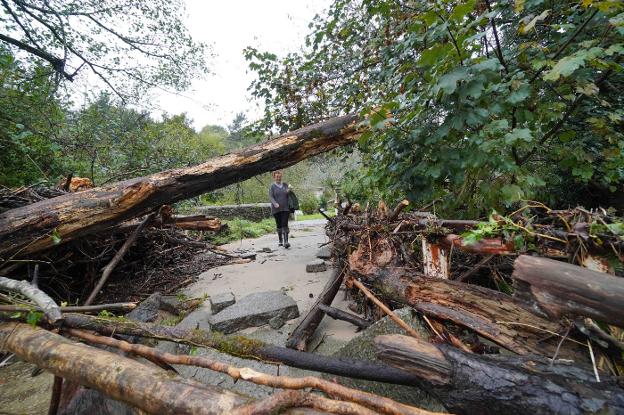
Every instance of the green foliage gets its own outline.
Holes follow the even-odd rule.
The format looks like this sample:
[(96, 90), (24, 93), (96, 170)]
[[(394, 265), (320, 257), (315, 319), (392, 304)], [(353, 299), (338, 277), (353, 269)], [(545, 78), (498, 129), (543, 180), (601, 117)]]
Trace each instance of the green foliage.
[(226, 220), (225, 223), (228, 227), (226, 231), (222, 232), (211, 239), (215, 244), (223, 244), (234, 241), (247, 238), (256, 238), (268, 233), (271, 233), (275, 231), (275, 222), (273, 218), (268, 218), (258, 222), (254, 222), (243, 219), (237, 218), (232, 220)]
[(299, 199), (300, 205), (300, 210), (305, 214), (312, 214), (318, 211), (319, 206), (319, 202), (315, 196), (310, 194), (307, 194)]
[(57, 99), (52, 96), (54, 89), (53, 80), (49, 73), (41, 67), (30, 68), (21, 61), (17, 60), (11, 53), (0, 44), (0, 185), (19, 186), (48, 179), (61, 169), (62, 164), (59, 160), (60, 149), (53, 139), (59, 125), (63, 122), (64, 112)]
[(599, 189), (606, 195), (622, 190), (624, 182), (623, 73), (621, 63), (624, 40), (624, 3), (609, 1), (596, 1), (548, 3), (541, 0), (484, 3), (471, 0), (437, 0), (430, 2), (383, 0), (335, 0), (327, 15), (313, 21), (305, 52), (282, 57), (248, 48), (246, 54), (250, 68), (259, 76), (251, 86), (252, 94), (267, 104), (261, 127), (287, 130), (328, 116), (356, 110), (368, 116), (369, 132), (361, 136), (358, 144), (363, 153), (364, 173), (355, 171), (344, 187), (357, 195), (367, 195), (376, 187), (388, 201), (406, 196), (416, 205), (441, 197), (441, 210), (452, 210), (458, 215), (473, 216), (494, 209), (502, 211), (520, 199), (538, 197), (554, 206), (595, 203), (585, 197), (590, 189)]
[(31, 311), (33, 310), (29, 311), (26, 317), (26, 323), (32, 325), (30, 326), (36, 327), (43, 317), (44, 313), (37, 311)]

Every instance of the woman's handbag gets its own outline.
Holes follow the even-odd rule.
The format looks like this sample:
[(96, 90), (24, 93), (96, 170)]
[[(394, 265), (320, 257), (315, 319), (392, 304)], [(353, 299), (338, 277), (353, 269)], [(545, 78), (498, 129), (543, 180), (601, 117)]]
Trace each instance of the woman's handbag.
[(291, 190), (288, 193), (288, 207), (290, 212), (293, 213), (300, 208), (298, 199), (295, 193)]

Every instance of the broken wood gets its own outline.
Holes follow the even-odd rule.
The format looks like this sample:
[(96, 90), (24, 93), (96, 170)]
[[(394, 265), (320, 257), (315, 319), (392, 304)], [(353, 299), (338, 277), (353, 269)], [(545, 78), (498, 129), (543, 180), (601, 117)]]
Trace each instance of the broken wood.
[(200, 165), (157, 173), (150, 176), (136, 178), (97, 188), (45, 200), (0, 214), (0, 255), (5, 258), (14, 255), (23, 255), (48, 249), (58, 243), (64, 243), (86, 235), (93, 234), (129, 219), (143, 215), (159, 206), (190, 198), (230, 184), (242, 181), (258, 174), (293, 165), (307, 158), (354, 142), (360, 136), (359, 115), (352, 114), (330, 119), (280, 136), (242, 150), (212, 159)]
[(3, 277), (0, 277), (0, 289), (18, 293), (30, 299), (41, 308), (41, 309), (51, 323), (55, 323), (63, 318), (58, 305), (45, 293), (39, 289), (34, 287), (26, 281), (19, 281)]
[(391, 310), (383, 303), (372, 294), (361, 282), (356, 279), (351, 279), (350, 282), (354, 285), (368, 298), (376, 305), (396, 323), (408, 333), (414, 337), (419, 337), (418, 333), (415, 330), (402, 320)]
[(236, 380), (242, 379), (257, 384), (275, 388), (292, 389), (316, 389), (323, 392), (332, 397), (366, 406), (382, 413), (392, 415), (420, 415), (431, 414), (430, 412), (399, 403), (388, 398), (349, 388), (317, 377), (309, 376), (298, 378), (283, 376), (276, 376), (258, 372), (250, 368), (240, 368), (202, 356), (178, 355), (160, 351), (154, 348), (139, 344), (132, 344), (124, 341), (102, 336), (94, 335), (82, 330), (69, 329), (68, 334), (93, 343), (117, 348), (125, 352), (137, 355), (153, 361), (158, 361), (173, 365), (186, 365), (206, 368), (226, 374)]
[(183, 216), (175, 215), (169, 218), (164, 224), (171, 224), (177, 228), (187, 230), (193, 230), (215, 232), (220, 232), (224, 226), (220, 219), (204, 215)]
[(450, 274), (450, 263), (448, 253), (448, 249), (437, 243), (429, 242), (426, 237), (423, 236), (421, 240), (423, 257), (423, 273), (428, 277), (448, 279)]
[[(520, 354), (533, 354), (552, 355), (556, 346), (556, 342), (543, 340), (545, 335), (562, 333), (566, 330), (559, 322), (543, 318), (536, 314), (526, 305), (520, 301), (500, 292), (474, 285), (436, 278), (432, 278), (399, 272), (379, 271), (372, 274), (364, 275), (357, 273), (387, 295), (388, 299), (411, 306), (423, 313), (440, 319), (449, 321), (472, 330), (482, 336), (511, 351)], [(576, 351), (566, 349), (561, 352), (568, 358), (581, 358)]]
[(284, 347), (268, 345), (260, 341), (242, 336), (226, 336), (219, 333), (208, 332), (198, 329), (183, 329), (147, 323), (69, 313), (64, 315), (64, 327), (82, 329), (94, 331), (104, 335), (127, 335), (175, 342), (196, 347), (201, 346), (212, 348), (230, 355), (280, 364), (284, 364), (289, 366), (348, 377), (397, 384), (417, 386), (420, 380), (417, 376), (388, 366), (366, 361), (339, 358), (297, 351)]
[(13, 352), (22, 359), (65, 379), (96, 389), (115, 399), (125, 402), (152, 414), (206, 414), (227, 413), (236, 407), (247, 403), (249, 399), (217, 387), (185, 379), (156, 367), (146, 365), (125, 357), (82, 344), (72, 342), (56, 334), (21, 323), (0, 323), (0, 342), (6, 350)]
[(551, 317), (591, 317), (617, 326), (624, 327), (624, 308), (621, 303), (624, 296), (624, 279), (615, 277), (571, 264), (544, 258), (523, 255), (516, 259), (512, 276), (515, 281), (515, 296), (534, 305)]
[(446, 345), (434, 346), (422, 340), (399, 335), (377, 336), (374, 341), (378, 358), (395, 367), (421, 375), (433, 394), (440, 399), (450, 411), (469, 414), (548, 414), (553, 413), (570, 414), (619, 413), (624, 411), (624, 390), (619, 386), (614, 378), (600, 383), (594, 382), (591, 368), (558, 364), (550, 369), (548, 360), (537, 356), (513, 357), (484, 356), (466, 353)]
[(373, 323), (360, 317), (355, 315), (336, 308), (319, 303), (318, 308), (331, 318), (339, 320), (346, 321), (362, 329), (369, 327)]
[(344, 276), (342, 267), (337, 266), (334, 271), (331, 278), (327, 282), (317, 299), (314, 305), (289, 336), (286, 343), (286, 347), (301, 351), (305, 351), (308, 343), (322, 320), (325, 313), (317, 307), (320, 304), (330, 305), (334, 299), (342, 283)]
[(388, 222), (391, 222), (397, 219), (399, 215), (403, 210), (405, 208), (409, 205), (409, 201), (405, 199), (400, 202), (397, 205), (388, 217)]
[(104, 269), (101, 277), (84, 304), (86, 307), (92, 304), (98, 294), (108, 279), (114, 269), (121, 260), (130, 247), (133, 245), (140, 233), (145, 227), (155, 216), (158, 212), (153, 212), (145, 217), (124, 243)]

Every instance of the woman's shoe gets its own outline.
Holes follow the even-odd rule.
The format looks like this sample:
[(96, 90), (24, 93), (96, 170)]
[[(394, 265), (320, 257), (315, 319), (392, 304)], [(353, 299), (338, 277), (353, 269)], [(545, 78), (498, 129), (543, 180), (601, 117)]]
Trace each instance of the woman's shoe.
[(283, 231), (283, 236), (284, 246), (287, 250), (290, 246), (290, 245), (288, 241), (289, 230), (288, 228), (284, 228)]

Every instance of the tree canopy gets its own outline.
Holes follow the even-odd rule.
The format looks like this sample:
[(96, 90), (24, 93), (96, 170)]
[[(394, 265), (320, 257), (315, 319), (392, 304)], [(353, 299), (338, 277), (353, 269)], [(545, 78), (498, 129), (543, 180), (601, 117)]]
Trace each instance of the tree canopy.
[[(513, 3), (487, 0), (437, 0), (428, 2), (371, 0), (335, 0), (327, 16), (315, 18), (305, 51), (280, 58), (274, 54), (250, 48), (245, 53), (258, 78), (251, 87), (252, 94), (267, 104), (261, 127), (275, 126), (281, 131), (297, 127), (327, 116), (361, 109), (372, 129), (359, 140), (367, 176), (351, 188), (364, 194), (370, 187), (380, 189), (386, 197), (408, 197), (414, 201), (441, 199), (444, 206), (470, 215), (488, 208), (502, 208), (515, 200), (538, 197), (556, 205), (609, 203), (624, 184), (624, 136), (622, 94), (624, 83), (621, 61), (624, 50), (624, 4), (619, 1), (569, 1), (517, 0)], [(603, 200), (587, 199), (599, 195)]]
[(0, 23), (3, 27), (0, 40), (15, 50), (29, 54), (39, 64), (44, 63), (62, 79), (71, 81), (86, 72), (99, 79), (104, 86), (124, 100), (136, 100), (149, 88), (156, 86), (182, 90), (190, 85), (192, 79), (207, 72), (205, 58), (207, 46), (193, 40), (182, 22), (184, 9), (182, 1), (146, 0), (137, 1), (117, 0), (55, 0), (39, 2), (23, 0), (1, 0)]

